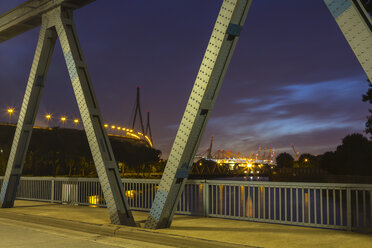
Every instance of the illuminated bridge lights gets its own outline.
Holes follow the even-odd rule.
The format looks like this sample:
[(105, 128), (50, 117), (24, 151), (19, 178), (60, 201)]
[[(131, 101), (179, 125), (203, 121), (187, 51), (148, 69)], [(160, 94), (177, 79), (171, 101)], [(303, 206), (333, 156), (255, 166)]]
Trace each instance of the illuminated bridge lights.
[[(136, 132), (132, 129), (119, 127), (115, 125), (104, 124), (104, 126), (107, 131), (109, 136), (112, 136), (126, 138), (130, 138), (143, 141), (151, 147), (153, 147), (153, 143), (151, 141), (150, 137), (140, 132), (134, 133)], [(39, 129), (46, 129), (51, 130), (54, 128), (49, 127), (49, 123), (48, 122), (48, 127), (41, 127), (35, 126), (32, 128)], [(73, 119), (74, 127), (78, 127), (77, 126), (80, 122), (80, 120), (78, 119)], [(61, 118), (60, 116), (60, 120), (63, 124), (68, 120), (66, 116), (62, 116)], [(48, 114), (44, 117), (48, 120), (52, 118), (52, 114)], [(9, 125), (14, 126), (14, 124), (4, 123), (1, 125)], [(110, 132), (114, 132), (115, 133), (110, 133)]]

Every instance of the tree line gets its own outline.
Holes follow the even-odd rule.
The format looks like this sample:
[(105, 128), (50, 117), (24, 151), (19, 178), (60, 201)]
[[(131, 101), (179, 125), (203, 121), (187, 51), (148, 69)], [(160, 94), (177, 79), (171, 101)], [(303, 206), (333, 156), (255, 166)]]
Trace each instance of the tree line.
[(288, 153), (281, 153), (276, 158), (277, 168), (320, 168), (332, 174), (339, 175), (349, 175), (372, 176), (372, 142), (362, 135), (363, 134), (355, 133), (354, 134), (348, 135), (342, 139), (342, 144), (338, 146), (335, 151), (329, 151), (317, 156), (307, 153), (301, 155), (297, 161)]
[[(301, 155), (297, 161), (288, 153), (281, 153), (276, 157), (277, 167), (278, 168), (312, 167), (313, 168), (317, 167), (325, 170), (332, 174), (369, 176), (372, 176), (372, 110), (369, 108), (369, 116), (367, 116), (367, 120), (365, 126), (365, 131), (367, 135), (370, 135), (370, 140), (362, 135), (363, 134), (356, 133), (345, 136), (342, 140), (342, 144), (338, 146), (335, 151), (329, 151), (317, 156), (306, 153)], [(372, 85), (368, 79), (369, 85), (368, 91), (362, 97), (363, 101), (372, 104)]]
[[(23, 171), (23, 175), (40, 176), (71, 176), (96, 177), (97, 175), (85, 132), (83, 130), (73, 129), (54, 128), (50, 129), (34, 129), (26, 157)], [(131, 171), (140, 173), (144, 168), (151, 167), (151, 165), (159, 163), (161, 151), (150, 147), (146, 144), (137, 140), (133, 140), (128, 138), (109, 136), (110, 141), (116, 161), (124, 167), (124, 171)], [(8, 125), (0, 125), (0, 175), (4, 175), (16, 126)]]

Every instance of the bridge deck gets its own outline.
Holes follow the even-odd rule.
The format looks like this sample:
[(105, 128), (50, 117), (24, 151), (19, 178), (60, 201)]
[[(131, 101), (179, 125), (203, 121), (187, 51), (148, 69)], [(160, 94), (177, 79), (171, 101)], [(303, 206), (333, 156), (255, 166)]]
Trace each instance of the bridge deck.
[[(55, 204), (39, 202), (17, 200), (13, 209), (0, 209), (0, 218), (17, 220), (25, 222), (37, 223), (49, 226), (105, 235), (145, 241), (156, 244), (183, 247), (354, 247), (358, 243), (358, 248), (367, 247), (372, 247), (372, 235), (314, 228), (260, 223), (223, 219), (176, 215), (171, 228), (167, 229), (152, 230), (121, 226), (119, 230), (117, 226), (109, 224), (107, 209)], [(134, 211), (134, 216), (136, 220), (143, 223), (149, 213)], [(8, 237), (3, 232), (1, 237)]]

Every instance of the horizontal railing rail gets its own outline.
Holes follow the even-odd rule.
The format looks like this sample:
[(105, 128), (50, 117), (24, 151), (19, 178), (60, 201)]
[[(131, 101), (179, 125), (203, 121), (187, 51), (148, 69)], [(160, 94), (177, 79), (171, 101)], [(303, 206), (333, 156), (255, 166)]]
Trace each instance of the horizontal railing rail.
[[(177, 213), (210, 217), (225, 218), (274, 223), (348, 230), (362, 230), (372, 231), (372, 184), (314, 183), (272, 182), (250, 181), (204, 180), (188, 180), (177, 207)], [(48, 177), (22, 177), (17, 192), (17, 199), (43, 201), (67, 204), (87, 205), (105, 207), (104, 198), (98, 178), (70, 178)], [(125, 194), (132, 210), (149, 211), (161, 180), (155, 179), (122, 179)], [(0, 188), (4, 179), (0, 176)]]

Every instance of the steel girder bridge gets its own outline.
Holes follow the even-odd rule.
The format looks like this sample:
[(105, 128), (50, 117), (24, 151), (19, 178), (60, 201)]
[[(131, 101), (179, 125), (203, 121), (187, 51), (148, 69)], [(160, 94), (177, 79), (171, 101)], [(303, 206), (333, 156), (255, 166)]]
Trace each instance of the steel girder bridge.
[[(132, 226), (136, 225), (123, 190), (116, 162), (102, 121), (101, 112), (97, 102), (73, 20), (73, 11), (95, 1), (93, 0), (29, 0), (24, 3), (0, 16), (0, 42), (6, 41), (31, 29), (41, 26), (37, 45), (19, 117), (0, 195), (0, 207), (5, 208), (13, 207), (17, 189), (22, 171), (25, 158), (50, 61), (57, 37), (59, 38), (77, 102), (106, 202), (110, 217), (111, 223)], [(145, 224), (145, 228), (165, 228), (170, 226), (178, 201), (183, 190), (202, 136), (214, 105), (252, 2), (252, 0), (223, 0), (221, 8), (190, 96), (178, 131), (163, 175), (148, 218)], [(362, 0), (324, 0), (368, 77), (372, 83), (372, 25), (371, 18), (367, 10), (370, 6), (370, 1)]]

